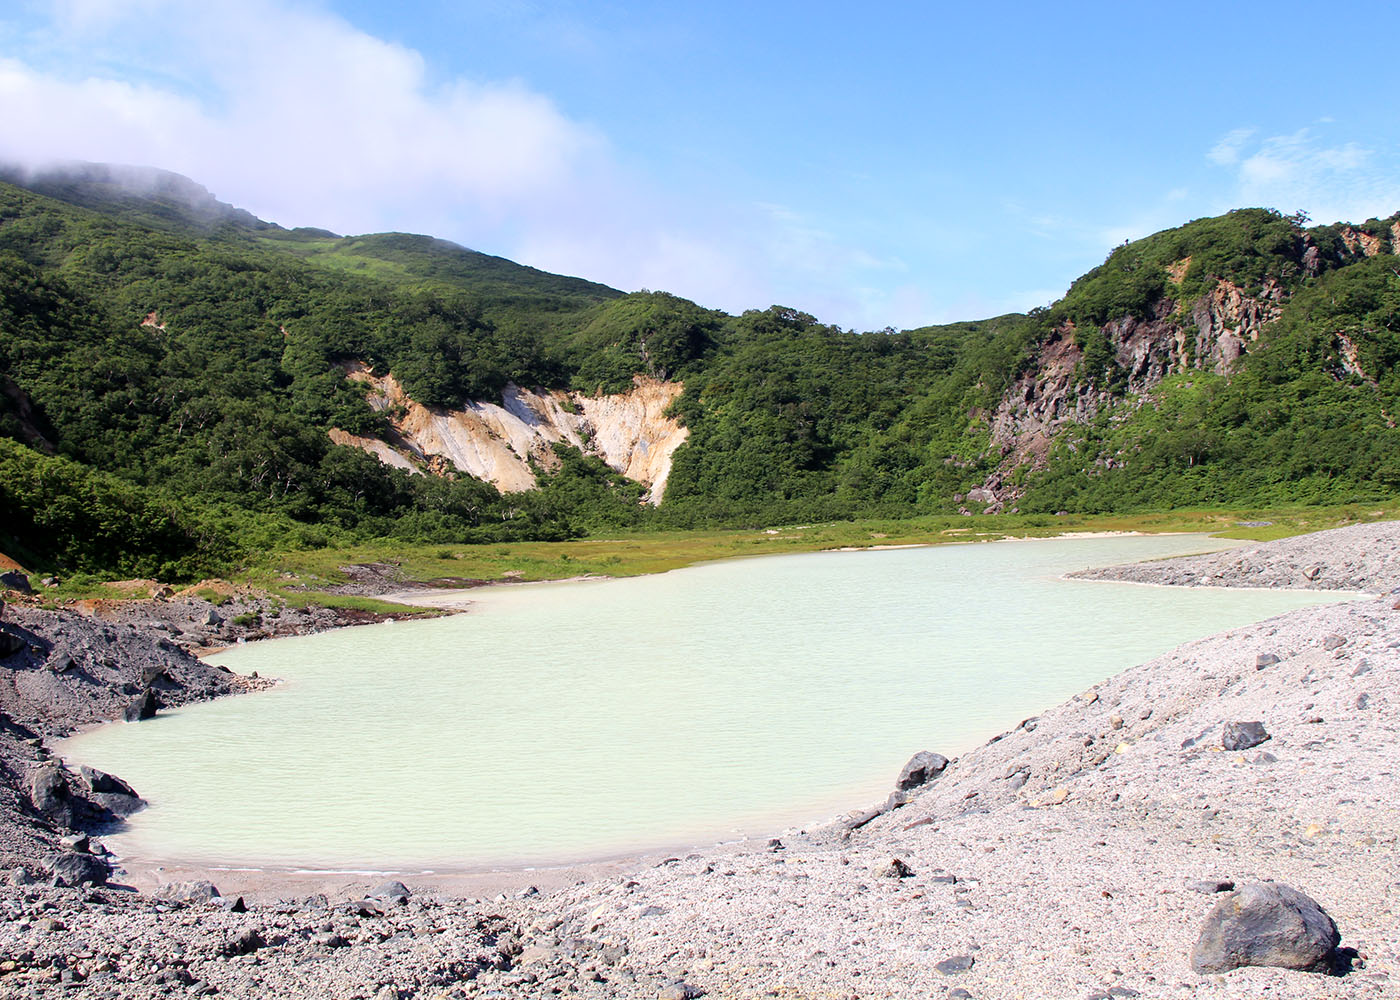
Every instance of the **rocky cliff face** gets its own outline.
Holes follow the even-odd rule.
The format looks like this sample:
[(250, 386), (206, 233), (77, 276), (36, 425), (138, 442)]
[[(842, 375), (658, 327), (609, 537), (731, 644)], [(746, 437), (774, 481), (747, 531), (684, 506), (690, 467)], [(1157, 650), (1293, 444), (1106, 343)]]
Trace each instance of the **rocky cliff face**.
[(547, 470), (558, 465), (552, 446), (559, 442), (597, 456), (617, 472), (649, 487), (647, 502), (660, 503), (675, 453), (689, 431), (664, 413), (684, 389), (682, 384), (638, 377), (631, 391), (614, 395), (589, 396), (559, 391), (532, 391), (509, 384), (500, 404), (475, 402), (460, 410), (429, 408), (411, 399), (392, 375), (377, 376), (362, 364), (348, 366), (347, 377), (367, 385), (370, 406), (386, 415), (393, 431), (386, 440), (359, 437), (334, 428), (329, 434), (335, 443), (360, 448), (388, 464), (416, 473), (463, 473), (488, 481), (504, 492), (520, 492), (537, 486), (531, 461)]
[[(1115, 362), (1126, 378), (1125, 391), (1132, 396), (1147, 393), (1169, 375), (1195, 370), (1225, 374), (1259, 337), (1262, 330), (1280, 314), (1287, 292), (1271, 279), (1255, 295), (1228, 281), (1221, 281), (1184, 310), (1174, 298), (1159, 299), (1148, 318), (1123, 317), (1100, 328), (1113, 348)], [(1012, 508), (1024, 491), (1007, 484), (1011, 473), (1022, 466), (1043, 467), (1055, 436), (1069, 424), (1089, 422), (1105, 407), (1123, 396), (1084, 379), (1080, 367), (1084, 355), (1072, 323), (1065, 323), (1039, 345), (1033, 361), (1007, 391), (989, 420), (993, 448), (1002, 457), (997, 471), (967, 497), (989, 513)], [(1189, 259), (1167, 269), (1175, 281), (1184, 275)]]

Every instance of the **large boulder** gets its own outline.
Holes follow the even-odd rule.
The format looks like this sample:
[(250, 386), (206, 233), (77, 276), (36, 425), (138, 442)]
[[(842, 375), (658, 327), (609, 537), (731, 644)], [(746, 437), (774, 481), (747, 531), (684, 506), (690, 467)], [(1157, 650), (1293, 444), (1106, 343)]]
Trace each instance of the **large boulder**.
[(28, 576), (19, 570), (10, 570), (0, 574), (0, 590), (6, 590), (26, 594), (32, 594), (33, 590)]
[(29, 643), (24, 637), (4, 629), (0, 627), (0, 658), (8, 657), (24, 650), (28, 647)]
[(96, 769), (83, 765), (79, 770), (82, 781), (88, 791), (90, 800), (116, 818), (124, 818), (142, 809), (147, 804), (129, 784), (117, 777)]
[(38, 812), (51, 821), (65, 827), (72, 827), (74, 819), (74, 804), (62, 770), (57, 764), (45, 764), (36, 769), (31, 775), (29, 783), (29, 800)]
[(902, 768), (896, 783), (896, 790), (905, 791), (924, 785), (938, 777), (948, 765), (948, 759), (939, 754), (923, 751), (914, 755)]
[(1335, 923), (1316, 901), (1285, 883), (1251, 882), (1222, 898), (1207, 915), (1191, 955), (1192, 969), (1201, 974), (1216, 974), (1247, 966), (1270, 966), (1310, 972), (1328, 973), (1336, 967), (1340, 936)]
[(400, 881), (388, 881), (381, 884), (367, 894), (367, 898), (388, 901), (401, 905), (411, 896), (411, 891)]
[(66, 886), (78, 886), (87, 882), (99, 885), (106, 883), (111, 870), (105, 861), (88, 853), (70, 852), (56, 856), (51, 863), (51, 871), (56, 881)]
[(156, 898), (163, 901), (191, 904), (209, 903), (221, 897), (220, 891), (213, 883), (206, 880), (196, 880), (167, 883), (160, 886), (156, 894)]
[(124, 720), (128, 722), (141, 721), (152, 718), (163, 705), (157, 694), (148, 687), (130, 703), (126, 707), (123, 713)]

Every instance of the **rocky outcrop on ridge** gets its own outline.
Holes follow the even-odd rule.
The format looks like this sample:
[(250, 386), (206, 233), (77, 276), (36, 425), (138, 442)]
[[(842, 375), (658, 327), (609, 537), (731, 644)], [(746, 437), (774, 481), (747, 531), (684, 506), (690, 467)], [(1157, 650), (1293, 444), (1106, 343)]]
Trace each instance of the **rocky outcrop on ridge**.
[(1090, 423), (1102, 410), (1125, 397), (1149, 392), (1169, 375), (1201, 370), (1225, 375), (1281, 311), (1286, 291), (1276, 282), (1268, 279), (1256, 295), (1231, 282), (1219, 281), (1184, 312), (1175, 298), (1159, 298), (1148, 318), (1125, 316), (1100, 328), (1113, 347), (1115, 363), (1126, 374), (1126, 385), (1114, 392), (1085, 380), (1081, 370), (1084, 354), (1072, 323), (1066, 322), (1039, 345), (1034, 362), (1014, 381), (989, 419), (992, 449), (1003, 457), (997, 472), (988, 478), (978, 495), (988, 513), (1012, 508), (1023, 492), (1012, 484), (1011, 472), (1024, 466), (1042, 468), (1056, 436), (1069, 425)]

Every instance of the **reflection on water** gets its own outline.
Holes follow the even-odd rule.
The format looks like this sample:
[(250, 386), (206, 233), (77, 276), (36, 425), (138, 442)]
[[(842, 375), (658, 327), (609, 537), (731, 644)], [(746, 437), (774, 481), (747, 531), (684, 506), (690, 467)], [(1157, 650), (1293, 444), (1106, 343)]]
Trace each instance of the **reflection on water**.
[(112, 845), (127, 854), (176, 860), (275, 865), (472, 867), (494, 863), (574, 859), (646, 847), (710, 841), (818, 820), (883, 797), (903, 761), (921, 748), (954, 755), (1117, 671), (1191, 638), (1334, 597), (1305, 593), (1157, 588), (1059, 580), (1067, 570), (1219, 547), (1199, 535), (1010, 542), (866, 552), (808, 554), (719, 563), (637, 579), (490, 589), (468, 614), (417, 623), (397, 623), (248, 645), (214, 658), (233, 669), (286, 679), (274, 690), (172, 712), (140, 725), (111, 725), (69, 741), (64, 756), (124, 776), (152, 803)]

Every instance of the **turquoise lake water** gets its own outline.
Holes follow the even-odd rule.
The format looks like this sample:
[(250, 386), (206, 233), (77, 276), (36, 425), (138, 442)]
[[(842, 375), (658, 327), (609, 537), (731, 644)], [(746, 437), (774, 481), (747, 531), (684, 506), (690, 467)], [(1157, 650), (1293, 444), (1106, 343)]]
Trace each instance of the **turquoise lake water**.
[(378, 625), (239, 646), (210, 659), (237, 670), (285, 679), (276, 689), (161, 714), (147, 723), (108, 725), (67, 741), (63, 755), (125, 777), (152, 805), (110, 842), (119, 853), (142, 858), (276, 867), (450, 869), (585, 859), (647, 848), (696, 845), (816, 822), (884, 798), (905, 759), (924, 748), (952, 757), (1110, 675), (1183, 641), (1336, 597), (1320, 593), (1147, 587), (1062, 580), (1065, 571), (1222, 547), (1204, 536), (1177, 535), (1043, 540), (769, 557), (703, 565), (654, 577), (482, 589), (468, 614), (421, 622)]

